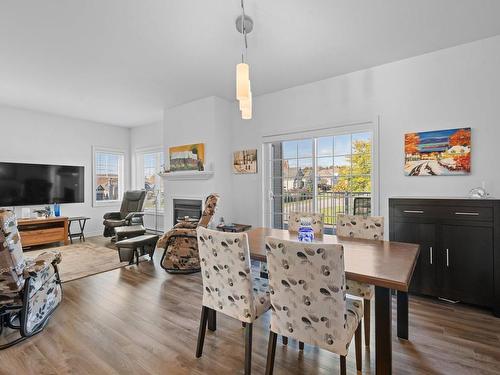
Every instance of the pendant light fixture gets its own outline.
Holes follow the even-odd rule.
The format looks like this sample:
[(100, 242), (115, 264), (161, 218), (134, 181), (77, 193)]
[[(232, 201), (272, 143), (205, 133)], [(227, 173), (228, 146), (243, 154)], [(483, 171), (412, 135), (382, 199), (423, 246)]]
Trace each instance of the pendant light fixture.
[(236, 28), (243, 36), (243, 43), (242, 62), (236, 65), (236, 97), (239, 102), (239, 108), (242, 115), (242, 119), (252, 119), (252, 96), (249, 70), (249, 66), (247, 63), (247, 51), (248, 47), (247, 40), (247, 34), (253, 30), (253, 20), (245, 14), (244, 5), (244, 0), (241, 0), (241, 4), (242, 14), (236, 20)]

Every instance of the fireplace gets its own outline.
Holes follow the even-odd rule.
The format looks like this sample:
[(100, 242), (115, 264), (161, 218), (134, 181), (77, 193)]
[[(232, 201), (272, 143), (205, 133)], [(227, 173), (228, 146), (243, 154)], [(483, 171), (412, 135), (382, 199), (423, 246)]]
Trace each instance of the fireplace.
[(202, 200), (196, 199), (173, 199), (173, 224), (175, 225), (178, 221), (178, 219), (182, 219), (187, 216), (193, 219), (200, 219), (202, 212)]

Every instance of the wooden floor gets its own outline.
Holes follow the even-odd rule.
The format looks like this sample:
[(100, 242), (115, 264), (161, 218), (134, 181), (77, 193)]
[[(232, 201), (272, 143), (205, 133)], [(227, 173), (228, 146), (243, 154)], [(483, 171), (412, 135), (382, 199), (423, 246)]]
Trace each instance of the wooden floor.
[[(243, 374), (243, 330), (240, 323), (218, 315), (218, 330), (214, 333), (207, 332), (203, 358), (195, 359), (194, 354), (201, 307), (201, 275), (168, 275), (159, 265), (160, 254), (155, 254), (155, 263), (147, 262), (73, 281), (64, 284), (64, 300), (47, 327), (41, 334), (0, 353), (0, 374)], [(410, 297), (410, 342), (400, 341), (394, 335), (393, 348), (394, 374), (500, 374), (500, 320), (493, 317), (489, 312), (463, 306), (456, 306), (422, 298)], [(276, 359), (275, 374), (337, 374), (339, 361), (336, 355), (308, 346), (303, 353), (298, 351), (296, 342), (290, 341), (288, 348), (278, 344)], [(254, 329), (253, 374), (263, 374), (265, 366), (269, 319), (269, 312), (257, 322)], [(363, 374), (374, 374), (374, 351), (363, 348)], [(354, 349), (352, 344), (348, 359), (348, 373), (355, 374)]]

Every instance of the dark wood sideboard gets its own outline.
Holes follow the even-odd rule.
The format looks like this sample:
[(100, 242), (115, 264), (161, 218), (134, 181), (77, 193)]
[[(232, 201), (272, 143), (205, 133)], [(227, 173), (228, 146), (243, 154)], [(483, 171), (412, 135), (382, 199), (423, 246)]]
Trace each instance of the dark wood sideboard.
[(500, 200), (492, 199), (420, 198), (389, 198), (389, 230), (390, 240), (417, 243), (421, 245), (419, 258), (410, 288), (410, 292), (478, 305), (492, 309), (495, 316), (500, 317)]

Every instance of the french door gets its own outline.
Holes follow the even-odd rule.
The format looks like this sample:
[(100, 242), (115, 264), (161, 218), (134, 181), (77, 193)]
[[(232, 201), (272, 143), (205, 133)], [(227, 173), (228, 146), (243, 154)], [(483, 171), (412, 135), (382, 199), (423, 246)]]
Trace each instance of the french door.
[(346, 131), (345, 129), (341, 132), (330, 131), (332, 133), (319, 136), (302, 137), (298, 136), (294, 139), (274, 140), (265, 144), (268, 163), (268, 171), (266, 175), (266, 191), (268, 202), (266, 210), (266, 223), (275, 228), (287, 228), (290, 212), (315, 212), (324, 214), (325, 233), (334, 233), (337, 215), (342, 213), (353, 214), (370, 215), (373, 207), (372, 191), (373, 169), (373, 130)]

